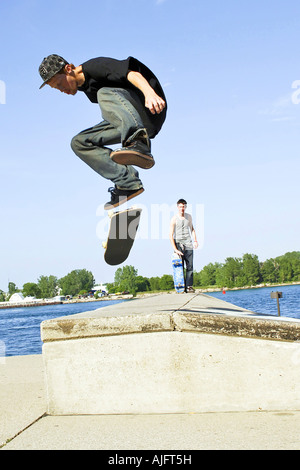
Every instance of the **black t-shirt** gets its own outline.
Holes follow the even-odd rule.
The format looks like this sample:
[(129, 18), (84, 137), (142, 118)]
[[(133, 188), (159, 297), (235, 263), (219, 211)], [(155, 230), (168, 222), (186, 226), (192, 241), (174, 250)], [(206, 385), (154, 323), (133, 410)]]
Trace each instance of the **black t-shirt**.
[[(139, 90), (127, 80), (127, 74), (131, 71), (140, 72), (150, 85), (159, 96), (166, 101), (164, 92), (157, 78), (152, 71), (137, 59), (130, 57), (124, 60), (120, 60), (104, 57), (98, 57), (87, 61), (82, 64), (82, 68), (85, 78), (85, 83), (77, 90), (83, 91), (92, 103), (97, 103), (97, 93), (100, 88), (106, 87), (130, 89), (135, 92), (138, 100), (136, 107), (141, 113), (145, 113), (145, 98), (142, 92)], [(163, 122), (166, 112), (166, 107), (164, 112), (155, 115), (154, 120)], [(148, 117), (152, 120), (152, 114), (147, 110)]]

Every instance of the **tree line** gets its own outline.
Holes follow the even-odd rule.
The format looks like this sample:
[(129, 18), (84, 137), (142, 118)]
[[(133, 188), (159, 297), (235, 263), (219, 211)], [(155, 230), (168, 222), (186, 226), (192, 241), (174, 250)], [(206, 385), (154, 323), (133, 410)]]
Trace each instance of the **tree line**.
[[(255, 286), (260, 284), (287, 283), (300, 281), (300, 251), (294, 251), (275, 258), (268, 259), (261, 263), (256, 254), (244, 254), (241, 258), (233, 257), (227, 257), (223, 263), (210, 263), (202, 268), (200, 272), (194, 271), (194, 286), (199, 288), (214, 287), (221, 288), (225, 287), (229, 288), (249, 286)], [(29, 282), (24, 284), (22, 289), (18, 289), (15, 283), (9, 282), (7, 294), (0, 290), (0, 301), (8, 300), (11, 295), (16, 292), (21, 292), (25, 296), (32, 296), (38, 298), (51, 298), (58, 294), (75, 296), (89, 292), (94, 287), (95, 283), (93, 274), (85, 269), (77, 269), (59, 279), (55, 276), (41, 276), (36, 283)], [(138, 292), (143, 292), (173, 290), (174, 286), (172, 274), (165, 274), (160, 277), (146, 277), (138, 275), (138, 270), (132, 266), (125, 266), (116, 270), (113, 283), (105, 283), (109, 293), (124, 292), (129, 292), (134, 295)]]
[(264, 262), (260, 262), (257, 255), (251, 254), (244, 254), (242, 258), (234, 258), (232, 257), (226, 258), (225, 263), (211, 263), (204, 267), (200, 272), (195, 274), (195, 280), (197, 285), (202, 286), (212, 286), (233, 288), (234, 287), (255, 286), (260, 284), (283, 283), (295, 282), (300, 281), (300, 251), (294, 251), (278, 257), (268, 259)]
[(59, 293), (62, 295), (66, 295), (75, 296), (89, 292), (95, 284), (95, 282), (93, 274), (85, 269), (77, 269), (79, 270), (74, 270), (65, 276), (59, 279), (55, 275), (45, 276), (40, 276), (36, 283), (32, 282), (25, 283), (22, 289), (18, 288), (15, 283), (9, 281), (8, 288), (8, 293), (6, 294), (2, 291), (0, 291), (0, 301), (8, 301), (12, 294), (20, 291), (24, 297), (30, 296), (39, 299), (55, 297)]
[[(211, 287), (221, 288), (225, 287), (229, 288), (251, 286), (255, 286), (261, 284), (284, 283), (295, 282), (300, 281), (300, 251), (294, 251), (278, 257), (268, 259), (264, 262), (260, 262), (257, 255), (253, 254), (244, 254), (241, 258), (235, 257), (230, 257), (226, 258), (224, 263), (210, 263), (204, 267), (200, 272), (194, 271), (194, 287), (202, 288)], [(174, 288), (173, 277), (171, 274), (165, 274), (160, 277), (147, 277), (139, 276), (137, 270), (132, 266), (125, 266), (122, 268), (118, 268), (115, 274), (115, 278), (113, 283), (108, 283), (107, 286), (110, 293), (128, 291), (133, 294), (140, 292), (170, 290)]]

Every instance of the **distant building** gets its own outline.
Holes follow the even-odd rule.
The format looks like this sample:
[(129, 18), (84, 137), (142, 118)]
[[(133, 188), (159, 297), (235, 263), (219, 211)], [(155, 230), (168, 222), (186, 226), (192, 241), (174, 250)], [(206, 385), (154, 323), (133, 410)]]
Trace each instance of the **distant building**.
[(51, 299), (52, 301), (61, 302), (66, 300), (66, 296), (58, 295), (56, 296)]
[(106, 293), (108, 292), (107, 289), (106, 285), (104, 285), (100, 284), (102, 285), (97, 285), (92, 288), (91, 291), (92, 292), (94, 293), (98, 291)]
[(24, 302), (24, 295), (23, 297), (22, 293), (15, 293), (10, 297), (9, 302), (16, 303), (20, 302)]

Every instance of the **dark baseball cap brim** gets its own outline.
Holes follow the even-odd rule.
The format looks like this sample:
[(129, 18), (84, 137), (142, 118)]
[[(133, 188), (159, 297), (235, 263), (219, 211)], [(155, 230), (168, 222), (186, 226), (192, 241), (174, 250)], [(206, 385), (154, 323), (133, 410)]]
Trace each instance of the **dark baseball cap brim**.
[[(39, 88), (40, 89), (44, 87), (48, 82), (49, 80), (45, 81)], [(51, 78), (52, 78), (52, 77), (51, 76)]]
[(54, 72), (53, 75), (46, 79), (43, 84), (38, 88), (40, 89), (44, 87), (44, 86), (48, 84), (48, 83), (51, 79), (52, 78), (58, 73), (59, 73), (60, 70), (62, 70), (61, 68), (58, 72)]

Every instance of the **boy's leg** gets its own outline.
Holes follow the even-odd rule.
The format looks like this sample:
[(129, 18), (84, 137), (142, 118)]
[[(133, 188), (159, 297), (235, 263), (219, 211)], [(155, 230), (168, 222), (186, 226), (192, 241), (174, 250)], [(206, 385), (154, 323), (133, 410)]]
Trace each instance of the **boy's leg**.
[(176, 244), (177, 249), (181, 251), (183, 254), (182, 259), (186, 270), (185, 283), (185, 288), (187, 292), (194, 292), (193, 285), (193, 250), (191, 249), (186, 249), (186, 247), (181, 243), (175, 242)]
[(92, 169), (105, 178), (111, 180), (118, 188), (131, 190), (135, 190), (143, 187), (138, 173), (133, 167), (120, 165), (112, 161), (110, 158), (111, 149), (106, 147), (106, 145), (112, 145), (120, 142), (120, 134), (118, 130), (113, 127), (110, 123), (104, 121), (99, 124), (81, 132), (72, 139), (71, 146), (76, 155), (91, 167)]
[(184, 256), (186, 268), (186, 288), (188, 292), (194, 291), (193, 286), (193, 250), (187, 249), (184, 252)]
[(125, 165), (137, 165), (144, 169), (152, 167), (155, 163), (153, 157), (150, 152), (151, 149), (150, 138), (154, 133), (154, 129), (149, 119), (145, 119), (145, 114), (142, 118), (134, 105), (136, 94), (130, 90), (115, 88), (110, 88), (104, 87), (99, 90), (97, 96), (102, 113), (103, 118), (114, 126), (119, 131), (121, 138), (122, 148), (112, 152), (110, 156), (113, 161)]

